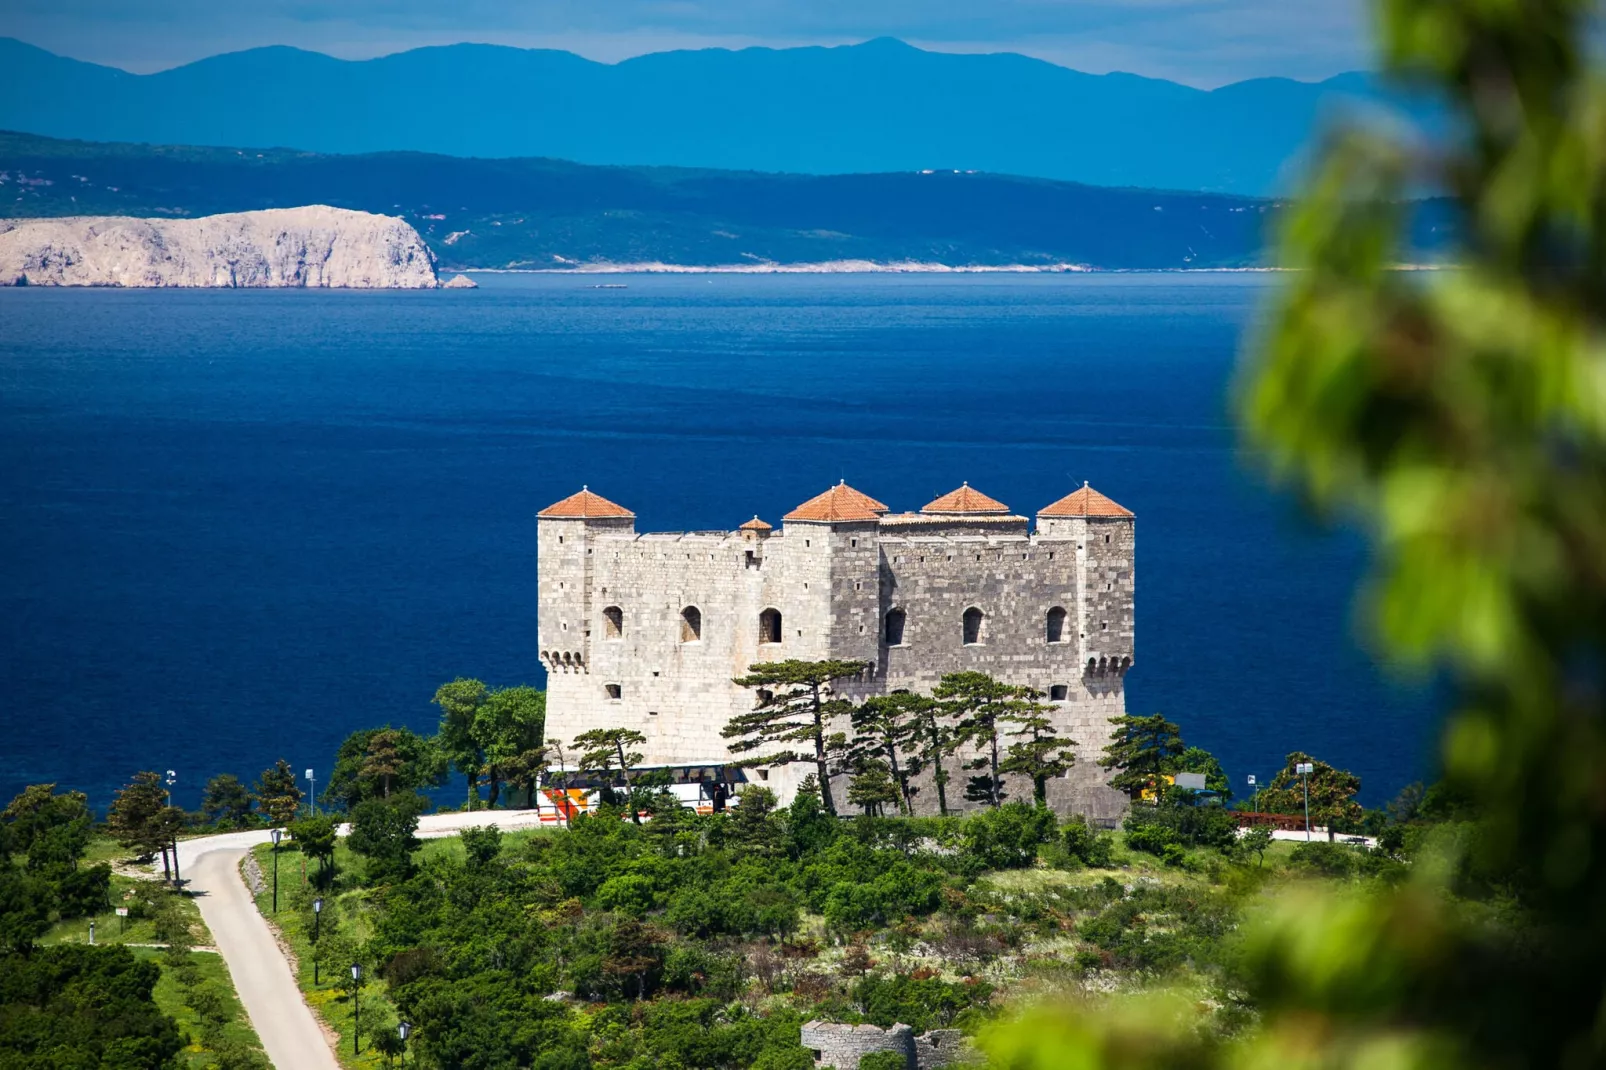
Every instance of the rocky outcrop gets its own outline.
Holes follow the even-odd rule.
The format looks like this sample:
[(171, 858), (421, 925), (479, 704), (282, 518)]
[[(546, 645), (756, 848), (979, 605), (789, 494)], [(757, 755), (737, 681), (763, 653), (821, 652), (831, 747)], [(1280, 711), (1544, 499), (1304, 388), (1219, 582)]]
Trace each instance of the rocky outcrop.
[(467, 289), (478, 288), (478, 283), (464, 274), (458, 274), (441, 285), (443, 289)]
[(128, 217), (82, 217), (0, 220), (0, 285), (148, 287), (300, 287), (430, 289), (438, 285), (433, 256), (413, 227), (398, 218), (324, 206), (309, 206), (180, 219), (144, 219)]

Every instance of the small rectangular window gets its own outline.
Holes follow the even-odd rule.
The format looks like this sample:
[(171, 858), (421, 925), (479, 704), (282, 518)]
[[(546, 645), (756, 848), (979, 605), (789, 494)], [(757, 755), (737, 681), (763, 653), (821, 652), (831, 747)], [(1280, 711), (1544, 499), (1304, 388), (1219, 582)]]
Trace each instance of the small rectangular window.
[(618, 684), (606, 684), (605, 688), (607, 696), (610, 700), (620, 700), (622, 697), (622, 686)]
[(1050, 692), (1050, 697), (1052, 701), (1066, 701), (1068, 697), (1068, 686), (1063, 684), (1051, 685)]

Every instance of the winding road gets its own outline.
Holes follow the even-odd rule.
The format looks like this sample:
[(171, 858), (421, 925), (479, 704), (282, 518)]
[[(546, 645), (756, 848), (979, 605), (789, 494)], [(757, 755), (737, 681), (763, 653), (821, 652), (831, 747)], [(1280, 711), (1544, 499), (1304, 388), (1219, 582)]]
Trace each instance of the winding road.
[[(238, 868), (247, 850), (270, 839), (266, 829), (189, 839), (179, 842), (180, 872), (212, 935), (247, 1014), (276, 1070), (340, 1070), (314, 1012), (309, 1008), (266, 920), (261, 916)], [(495, 824), (506, 831), (540, 826), (537, 810), (498, 811), (423, 816), (417, 835), (426, 839), (452, 835), (464, 828)]]

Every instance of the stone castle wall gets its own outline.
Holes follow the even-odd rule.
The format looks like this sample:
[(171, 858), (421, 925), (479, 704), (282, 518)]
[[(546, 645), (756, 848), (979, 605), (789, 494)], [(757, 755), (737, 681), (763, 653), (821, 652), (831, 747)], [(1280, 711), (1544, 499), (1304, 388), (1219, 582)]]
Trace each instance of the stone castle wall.
[[(648, 765), (710, 765), (730, 760), (721, 731), (733, 715), (752, 708), (755, 694), (731, 682), (758, 661), (832, 658), (866, 660), (873, 668), (840, 689), (854, 699), (901, 690), (929, 693), (944, 673), (972, 669), (1052, 695), (1057, 728), (1076, 743), (1077, 767), (1049, 787), (1054, 807), (1109, 820), (1125, 807), (1096, 764), (1110, 733), (1109, 719), (1124, 712), (1124, 677), (1134, 652), (1134, 537), (1131, 517), (1040, 521), (1038, 534), (1028, 535), (1024, 518), (991, 518), (985, 523), (900, 516), (853, 523), (793, 522), (770, 536), (748, 532), (636, 534), (632, 519), (540, 519), (538, 528), (539, 642), (548, 680), (548, 735), (566, 740), (593, 727), (630, 727), (645, 734)], [(797, 763), (750, 774), (787, 800), (813, 764)], [(949, 807), (963, 810), (961, 754), (950, 765)], [(964, 614), (973, 607), (983, 614), (979, 642), (965, 643)], [(888, 613), (904, 613), (902, 643), (887, 643)], [(766, 610), (780, 613), (779, 642), (760, 632)], [(936, 812), (936, 793), (928, 788), (916, 796), (920, 811)], [(1062, 632), (1051, 640), (1048, 614), (1064, 610)], [(1030, 798), (1030, 783), (1010, 783), (1011, 798)], [(701, 629), (692, 637), (683, 619), (693, 608)], [(835, 797), (845, 799), (845, 777)]]

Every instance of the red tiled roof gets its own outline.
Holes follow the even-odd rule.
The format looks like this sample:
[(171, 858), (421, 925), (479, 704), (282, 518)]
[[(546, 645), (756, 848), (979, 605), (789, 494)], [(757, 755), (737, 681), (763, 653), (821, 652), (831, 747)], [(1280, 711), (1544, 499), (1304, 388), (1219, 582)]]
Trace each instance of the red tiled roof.
[(740, 525), (738, 530), (747, 531), (758, 531), (760, 532), (773, 530), (772, 526), (755, 515), (751, 520)]
[(1038, 516), (1043, 517), (1134, 517), (1134, 513), (1093, 489), (1085, 481), (1082, 487), (1039, 511)]
[(929, 514), (1009, 514), (1009, 508), (1002, 503), (970, 487), (967, 482), (957, 489), (939, 497), (922, 508), (920, 513)]
[(636, 515), (627, 509), (596, 494), (584, 486), (581, 491), (559, 501), (540, 511), (536, 516), (544, 518), (632, 518)]
[(827, 522), (876, 520), (889, 509), (886, 505), (846, 485), (844, 481), (804, 503), (785, 515), (783, 519), (787, 521), (810, 521)]

